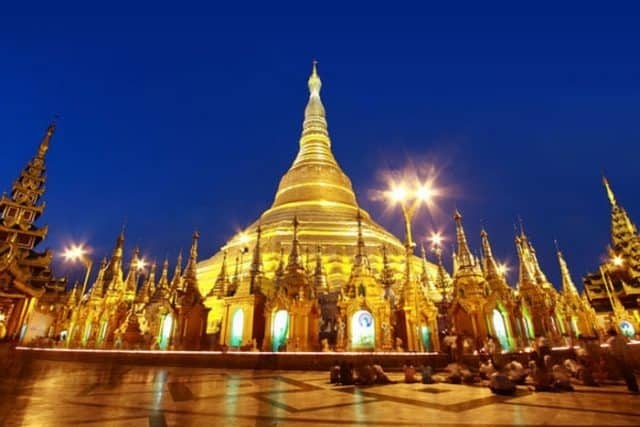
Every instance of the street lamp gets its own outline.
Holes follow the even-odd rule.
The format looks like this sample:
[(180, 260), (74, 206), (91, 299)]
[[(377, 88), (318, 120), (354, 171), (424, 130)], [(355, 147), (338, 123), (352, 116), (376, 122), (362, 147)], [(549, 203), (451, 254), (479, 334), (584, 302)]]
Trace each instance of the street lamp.
[(420, 183), (411, 190), (406, 183), (401, 183), (393, 186), (387, 193), (388, 198), (394, 203), (400, 205), (405, 223), (405, 245), (409, 251), (415, 247), (415, 243), (412, 238), (411, 222), (416, 211), (421, 204), (430, 202), (434, 196), (435, 192), (430, 182)]
[(615, 256), (611, 258), (611, 263), (616, 267), (621, 267), (624, 263), (624, 259), (619, 255), (615, 255)]
[(139, 258), (136, 260), (136, 264), (135, 266), (138, 271), (140, 271), (144, 270), (147, 264), (147, 263), (143, 258)]
[(72, 262), (80, 261), (85, 265), (86, 271), (83, 283), (81, 298), (84, 294), (86, 290), (92, 266), (92, 262), (88, 255), (88, 250), (81, 245), (71, 245), (70, 247), (66, 248), (62, 255), (65, 261)]
[(420, 318), (418, 298), (418, 290), (411, 287), (411, 258), (415, 245), (412, 237), (411, 222), (413, 217), (420, 205), (429, 203), (435, 194), (434, 190), (431, 185), (431, 180), (424, 183), (415, 181), (409, 184), (405, 182), (393, 183), (389, 190), (385, 192), (385, 196), (394, 204), (398, 204), (401, 208), (405, 224), (405, 243), (406, 273), (403, 299), (405, 306), (405, 310), (408, 309), (409, 304), (413, 303), (413, 319), (407, 322), (413, 323), (414, 329), (411, 337), (409, 333), (411, 326), (407, 324), (407, 337), (409, 348), (419, 349), (422, 345), (419, 339), (420, 332), (419, 330)]
[(498, 272), (504, 276), (510, 271), (510, 267), (505, 263), (499, 263), (497, 264)]
[(437, 279), (436, 286), (439, 290), (441, 294), (442, 298), (441, 302), (446, 302), (446, 288), (445, 277), (443, 269), (442, 254), (442, 243), (445, 239), (440, 232), (432, 232), (428, 239), (432, 245), (432, 250), (436, 256), (438, 265), (438, 275)]

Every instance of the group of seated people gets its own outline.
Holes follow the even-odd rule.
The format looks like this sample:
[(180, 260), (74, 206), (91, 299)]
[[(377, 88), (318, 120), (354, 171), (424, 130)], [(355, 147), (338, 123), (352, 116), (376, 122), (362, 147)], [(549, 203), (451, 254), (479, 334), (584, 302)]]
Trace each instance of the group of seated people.
[[(367, 363), (356, 367), (351, 363), (345, 361), (339, 362), (335, 361), (330, 370), (330, 383), (338, 385), (360, 385), (391, 384), (396, 382), (390, 380), (379, 362), (375, 362), (371, 364)], [(413, 363), (406, 361), (403, 366), (404, 380), (405, 383), (413, 383), (420, 382), (417, 377), (417, 372)], [(430, 365), (421, 367), (422, 383), (429, 384), (434, 382), (432, 377), (433, 371)]]
[[(528, 385), (530, 390), (547, 392), (574, 391), (573, 383), (588, 386), (598, 386), (607, 379), (616, 379), (619, 370), (625, 376), (624, 366), (620, 367), (622, 356), (615, 357), (611, 350), (607, 354), (601, 353), (599, 343), (595, 340), (593, 345), (589, 340), (581, 339), (581, 346), (559, 358), (557, 352), (554, 361), (550, 345), (544, 340), (535, 343), (534, 350), (529, 356), (529, 361), (523, 365), (524, 360), (505, 360), (507, 356), (503, 356), (497, 353), (481, 356), (478, 368), (472, 368), (458, 362), (451, 363), (436, 374), (430, 366), (417, 365), (407, 360), (402, 367), (405, 383), (423, 383), (446, 382), (454, 384), (478, 384), (484, 381), (493, 393), (511, 395), (516, 392), (517, 385)], [(351, 364), (344, 361), (340, 363), (336, 362), (330, 372), (331, 384), (354, 385), (368, 385), (393, 383), (383, 370), (379, 362), (364, 364), (356, 368)], [(634, 378), (628, 386), (631, 391), (637, 391), (637, 385)], [(626, 367), (631, 373), (626, 376), (633, 376), (632, 368)]]
[(592, 362), (588, 357), (567, 358), (561, 363), (554, 363), (550, 353), (543, 347), (531, 353), (526, 369), (519, 361), (513, 360), (503, 365), (498, 364), (491, 358), (480, 362), (479, 371), (481, 378), (489, 380), (489, 387), (496, 394), (515, 394), (516, 385), (530, 384), (535, 391), (574, 391), (572, 381), (579, 382), (587, 386), (598, 386), (599, 382), (594, 377)]
[(330, 369), (330, 383), (340, 385), (363, 385), (386, 384), (393, 383), (386, 374), (379, 363), (367, 364), (363, 364), (354, 369), (354, 365), (345, 361), (339, 363), (336, 361)]

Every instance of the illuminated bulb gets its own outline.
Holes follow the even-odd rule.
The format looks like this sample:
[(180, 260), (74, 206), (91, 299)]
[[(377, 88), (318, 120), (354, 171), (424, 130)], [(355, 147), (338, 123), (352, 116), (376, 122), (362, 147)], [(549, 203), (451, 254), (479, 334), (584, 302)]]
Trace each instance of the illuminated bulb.
[(429, 186), (425, 184), (419, 187), (416, 192), (416, 198), (421, 201), (427, 201), (431, 199), (433, 195), (433, 189)]
[(618, 255), (616, 255), (616, 256), (611, 259), (613, 260), (611, 260), (614, 266), (619, 267), (623, 265), (624, 264), (624, 260)]
[(245, 244), (248, 242), (249, 238), (243, 231), (241, 234), (240, 232), (239, 238), (240, 244), (244, 245)]
[(137, 270), (141, 270), (145, 268), (146, 267), (146, 263), (144, 259), (137, 259), (136, 262), (136, 268)]
[(499, 272), (504, 275), (505, 274), (510, 270), (508, 266), (507, 265), (503, 263), (499, 263), (497, 266)]
[(392, 189), (390, 193), (391, 197), (394, 201), (399, 202), (406, 200), (407, 196), (407, 189), (402, 186), (398, 187), (396, 187)]
[(80, 245), (73, 245), (70, 247), (65, 249), (65, 250), (62, 255), (65, 259), (67, 261), (75, 261), (83, 258), (87, 251)]
[(430, 237), (430, 241), (431, 241), (433, 246), (438, 248), (444, 239), (440, 233), (438, 232), (433, 232)]

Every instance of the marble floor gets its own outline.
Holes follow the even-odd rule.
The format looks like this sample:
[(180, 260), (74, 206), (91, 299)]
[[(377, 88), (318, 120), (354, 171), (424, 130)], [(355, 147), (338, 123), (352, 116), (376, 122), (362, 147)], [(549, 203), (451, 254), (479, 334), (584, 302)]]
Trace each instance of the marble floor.
[[(328, 384), (328, 374), (323, 372), (267, 371), (226, 371), (217, 369), (175, 368), (86, 364), (67, 362), (36, 361), (28, 364), (15, 364), (0, 374), (0, 426), (208, 426), (361, 425), (375, 426), (558, 425), (640, 425), (640, 395), (630, 395), (622, 384), (607, 385), (599, 388), (578, 387), (574, 393), (535, 393), (522, 386), (514, 397), (494, 396), (486, 387), (444, 384), (427, 385), (402, 383), (370, 387), (336, 386)], [(391, 372), (391, 379), (401, 380), (401, 374)]]

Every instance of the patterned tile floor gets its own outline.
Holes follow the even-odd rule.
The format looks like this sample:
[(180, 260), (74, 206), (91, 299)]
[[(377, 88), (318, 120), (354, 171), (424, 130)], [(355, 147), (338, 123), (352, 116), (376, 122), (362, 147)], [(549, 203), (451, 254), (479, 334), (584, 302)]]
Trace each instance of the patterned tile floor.
[[(328, 376), (325, 372), (255, 371), (228, 371), (213, 369), (167, 368), (136, 366), (110, 366), (63, 362), (40, 361), (19, 366), (0, 377), (0, 426), (199, 426), (268, 426), (297, 425), (338, 426), (361, 425), (373, 426), (458, 425), (640, 425), (640, 396), (628, 394), (623, 385), (609, 385), (598, 388), (577, 387), (574, 393), (533, 393), (522, 387), (514, 397), (493, 396), (487, 388), (461, 385), (440, 384), (430, 385), (402, 383), (369, 387), (333, 386), (327, 383)], [(392, 379), (401, 380), (399, 373), (391, 373)]]

